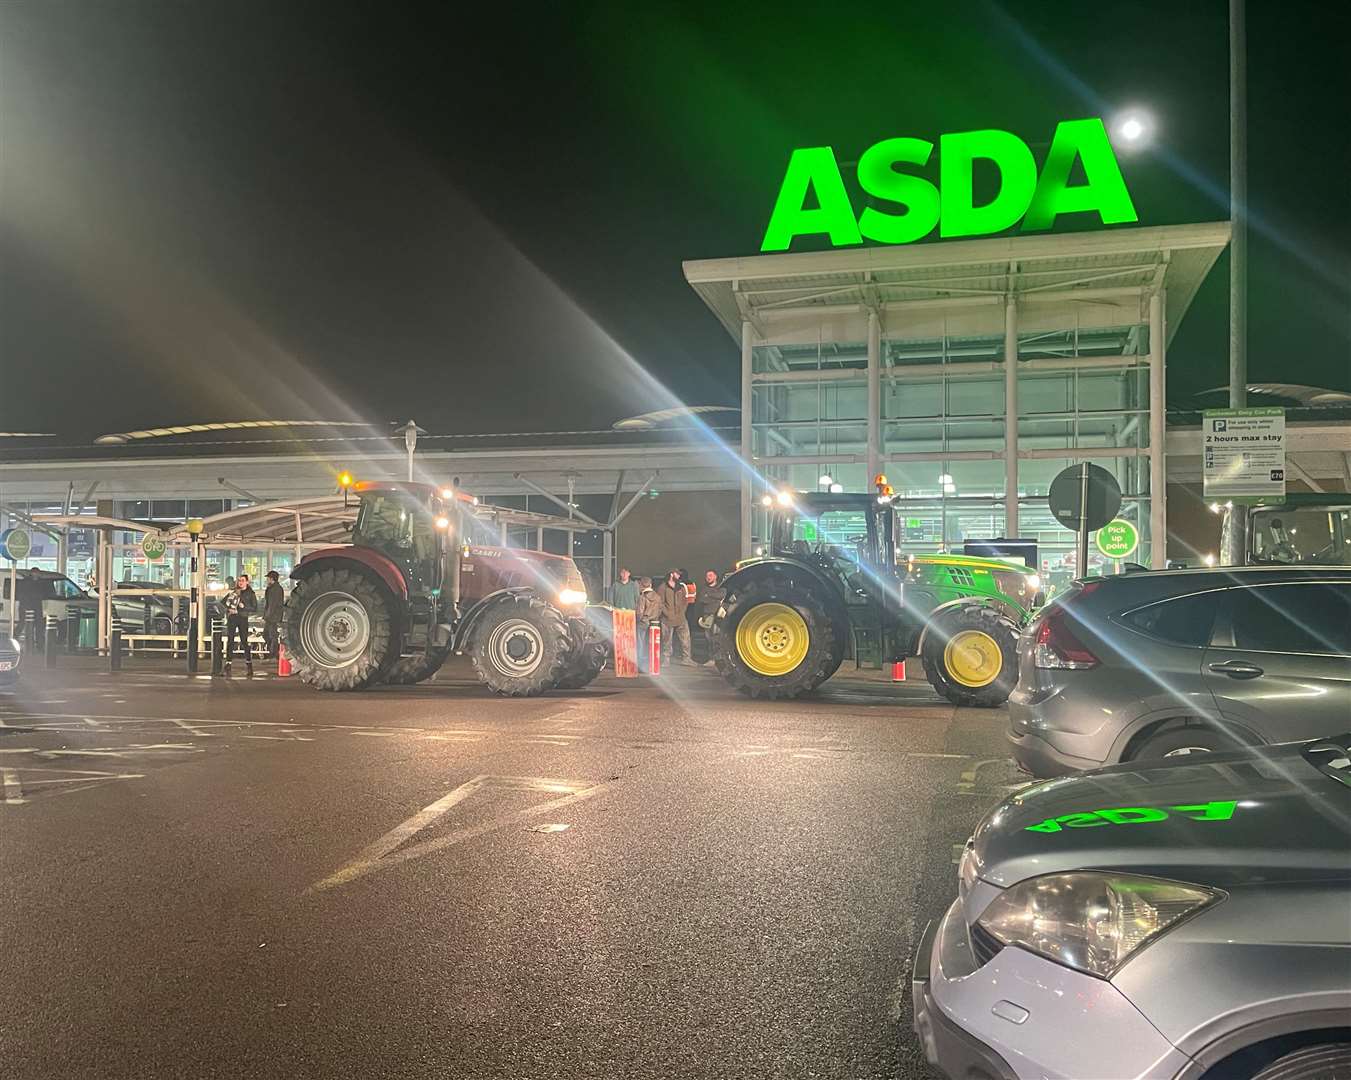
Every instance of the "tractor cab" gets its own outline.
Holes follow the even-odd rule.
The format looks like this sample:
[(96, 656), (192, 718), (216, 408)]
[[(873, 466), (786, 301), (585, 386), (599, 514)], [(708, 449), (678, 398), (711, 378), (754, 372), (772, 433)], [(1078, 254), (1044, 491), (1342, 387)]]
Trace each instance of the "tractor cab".
[(1223, 513), (1221, 528), (1222, 549), (1241, 552), (1241, 565), (1351, 565), (1351, 496), (1346, 493), (1301, 492), (1287, 494), (1281, 501), (1249, 505), (1239, 504), (1213, 505), (1212, 510)]
[(868, 495), (840, 493), (793, 493), (788, 499), (779, 501), (771, 515), (768, 555), (775, 558), (786, 558), (809, 563), (848, 580), (861, 574), (894, 571), (894, 525), (891, 509)]
[(448, 518), (440, 491), (428, 485), (409, 483), (371, 483), (358, 483), (354, 490), (359, 499), (358, 513), (352, 532), (352, 544), (374, 550), (385, 556), (399, 568), (411, 600), (415, 605), (419, 597), (426, 603), (440, 595), (444, 575), (446, 548), (451, 541)]

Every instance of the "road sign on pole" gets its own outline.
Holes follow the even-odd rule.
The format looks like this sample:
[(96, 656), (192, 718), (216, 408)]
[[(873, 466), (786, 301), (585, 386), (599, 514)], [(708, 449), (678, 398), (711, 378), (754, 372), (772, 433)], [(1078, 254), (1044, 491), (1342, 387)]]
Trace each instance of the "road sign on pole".
[(15, 563), (25, 560), (31, 551), (32, 546), (30, 534), (24, 529), (12, 528), (0, 533), (0, 554)]
[(1263, 408), (1206, 410), (1203, 414), (1203, 492), (1205, 498), (1255, 502), (1267, 499), (1283, 500), (1286, 492), (1285, 469), (1285, 409), (1277, 407)]
[(1112, 559), (1126, 559), (1135, 552), (1139, 544), (1139, 534), (1134, 524), (1119, 518), (1109, 522), (1097, 531), (1095, 541), (1098, 550), (1105, 556)]
[(1083, 462), (1064, 469), (1053, 479), (1048, 493), (1050, 510), (1058, 522), (1078, 533), (1078, 576), (1084, 576), (1087, 571), (1089, 532), (1101, 528), (1113, 519), (1120, 510), (1122, 499), (1121, 490), (1114, 476), (1102, 467)]
[(140, 545), (142, 552), (148, 561), (157, 561), (165, 556), (166, 544), (162, 535), (156, 532), (145, 532)]

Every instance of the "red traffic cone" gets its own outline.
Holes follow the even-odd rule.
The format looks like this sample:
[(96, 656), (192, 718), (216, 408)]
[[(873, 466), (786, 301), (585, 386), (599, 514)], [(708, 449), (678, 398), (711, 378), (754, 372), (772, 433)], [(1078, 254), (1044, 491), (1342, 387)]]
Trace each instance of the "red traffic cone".
[(891, 682), (902, 682), (906, 680), (905, 664), (904, 660), (892, 662), (892, 667)]
[(277, 656), (278, 668), (277, 674), (280, 678), (292, 675), (292, 666), (286, 654), (284, 646), (279, 643)]

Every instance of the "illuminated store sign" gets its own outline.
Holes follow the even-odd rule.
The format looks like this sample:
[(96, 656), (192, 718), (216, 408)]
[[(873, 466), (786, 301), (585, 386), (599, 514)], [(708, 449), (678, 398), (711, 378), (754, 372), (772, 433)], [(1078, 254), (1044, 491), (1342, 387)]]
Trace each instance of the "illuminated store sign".
[[(866, 240), (886, 244), (903, 244), (923, 239), (937, 227), (942, 238), (987, 235), (1001, 232), (1021, 222), (1022, 231), (1050, 230), (1061, 215), (1096, 211), (1102, 224), (1134, 223), (1138, 217), (1101, 118), (1063, 121), (1058, 125), (1040, 173), (1030, 148), (1017, 135), (995, 129), (942, 135), (938, 142), (938, 183), (914, 172), (928, 165), (936, 146), (920, 138), (900, 137), (879, 141), (864, 152), (857, 165), (858, 184), (871, 203), (856, 215), (831, 147), (800, 148), (793, 151), (760, 250), (787, 251), (796, 237), (826, 235), (833, 246), (858, 245)], [(974, 177), (977, 160), (991, 163), (998, 174), (997, 190), (990, 200), (975, 206)], [(1070, 184), (1076, 160), (1082, 167), (1084, 182)]]

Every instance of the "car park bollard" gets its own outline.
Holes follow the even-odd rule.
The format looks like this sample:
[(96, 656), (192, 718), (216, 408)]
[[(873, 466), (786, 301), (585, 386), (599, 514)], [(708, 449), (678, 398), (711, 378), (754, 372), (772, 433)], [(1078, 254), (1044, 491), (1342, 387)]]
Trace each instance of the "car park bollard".
[(661, 649), (662, 645), (661, 634), (661, 628), (659, 624), (653, 624), (648, 627), (648, 673), (654, 675), (661, 675)]
[(74, 654), (78, 651), (80, 634), (81, 612), (79, 608), (72, 605), (67, 607), (66, 622), (66, 651), (70, 654)]
[(45, 620), (43, 650), (45, 667), (53, 668), (58, 650), (59, 628), (59, 619), (55, 616), (46, 616)]
[(123, 653), (124, 648), (121, 627), (116, 627), (111, 632), (110, 639), (109, 658), (110, 670), (115, 672), (122, 670)]
[(21, 632), (22, 636), (30, 648), (37, 648), (38, 638), (36, 626), (36, 611), (29, 607), (23, 614), (24, 625)]
[(213, 630), (211, 638), (211, 675), (219, 675), (223, 674), (224, 656), (224, 635), (218, 630)]

